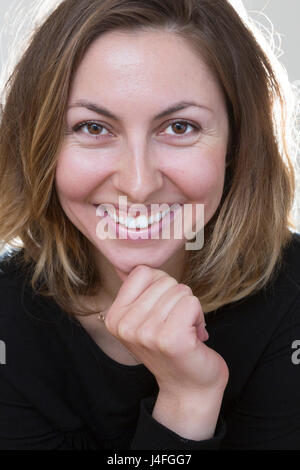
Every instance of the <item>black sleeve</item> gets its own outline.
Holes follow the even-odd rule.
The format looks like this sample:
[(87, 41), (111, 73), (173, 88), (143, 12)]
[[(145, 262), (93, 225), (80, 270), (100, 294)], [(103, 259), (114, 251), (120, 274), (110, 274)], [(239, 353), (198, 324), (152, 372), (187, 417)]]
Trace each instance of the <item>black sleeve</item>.
[(220, 415), (217, 423), (215, 433), (213, 438), (207, 440), (197, 441), (186, 439), (180, 436), (157, 421), (152, 417), (152, 413), (155, 403), (156, 397), (149, 397), (141, 401), (140, 413), (135, 435), (131, 443), (130, 449), (133, 450), (215, 450), (219, 449), (221, 442), (224, 437), (226, 430), (226, 426), (222, 417)]
[(28, 450), (55, 449), (60, 447), (62, 443), (62, 435), (59, 435), (39, 413), (31, 405), (4, 377), (2, 372), (4, 365), (1, 365), (0, 372), (0, 450)]
[(298, 355), (295, 345), (300, 346), (300, 297), (299, 294), (273, 335), (241, 395), (229, 417), (226, 416), (227, 433), (221, 445), (221, 449), (282, 450), (300, 450), (300, 352)]
[[(1, 278), (0, 292), (1, 296), (0, 313), (0, 338), (5, 346), (6, 355), (5, 362), (0, 365), (0, 450), (47, 449), (59, 448), (62, 443), (63, 437), (54, 428), (42, 411), (35, 404), (45, 401), (45, 392), (42, 379), (37, 372), (36, 364), (42, 360), (42, 353), (39, 354), (39, 341), (44, 341), (42, 334), (38, 336), (38, 331), (26, 326), (30, 321), (23, 314), (23, 308), (18, 286), (11, 281), (4, 282)], [(45, 362), (45, 369), (51, 365)]]
[(53, 331), (48, 335), (51, 324), (38, 319), (34, 320), (34, 316), (38, 314), (37, 307), (30, 312), (25, 308), (24, 301), (31, 302), (28, 293), (24, 292), (24, 296), (20, 296), (20, 286), (12, 281), (0, 281), (0, 294), (2, 300), (0, 304), (0, 338), (6, 349), (5, 359), (0, 366), (0, 450), (69, 450), (94, 449), (99, 448), (99, 444), (95, 441), (80, 419), (73, 416), (64, 402), (60, 397), (60, 390), (64, 385), (64, 371), (59, 369), (59, 364), (65, 362), (61, 350), (54, 348)]
[(60, 430), (55, 427), (45, 418), (41, 412), (37, 409), (2, 376), (0, 367), (0, 450), (92, 450), (99, 449), (99, 445), (84, 427), (79, 427), (74, 430)]

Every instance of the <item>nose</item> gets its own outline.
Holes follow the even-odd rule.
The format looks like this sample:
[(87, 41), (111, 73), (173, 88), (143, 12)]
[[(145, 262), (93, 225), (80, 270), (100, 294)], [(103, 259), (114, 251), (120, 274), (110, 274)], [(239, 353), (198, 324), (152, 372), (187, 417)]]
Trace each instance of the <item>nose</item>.
[(125, 149), (119, 159), (118, 164), (113, 176), (113, 183), (116, 190), (120, 194), (127, 195), (128, 200), (134, 203), (146, 203), (151, 199), (151, 195), (158, 191), (163, 186), (163, 175), (157, 162), (146, 143), (140, 142), (140, 145), (136, 142)]

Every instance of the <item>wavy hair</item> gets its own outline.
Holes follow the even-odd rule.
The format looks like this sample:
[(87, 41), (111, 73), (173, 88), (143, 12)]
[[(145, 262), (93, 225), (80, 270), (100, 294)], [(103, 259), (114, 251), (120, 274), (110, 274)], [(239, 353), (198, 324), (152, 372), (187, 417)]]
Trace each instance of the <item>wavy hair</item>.
[[(205, 313), (250, 295), (267, 285), (280, 266), (284, 249), (291, 240), (290, 218), (295, 192), (295, 172), (288, 151), (284, 126), (286, 115), (286, 105), (283, 93), (268, 56), (232, 5), (225, 0), (98, 0), (63, 0), (35, 30), (27, 47), (6, 83), (6, 100), (1, 109), (0, 144), (0, 241), (16, 248), (15, 240), (20, 239), (22, 248), (21, 262), (30, 268), (32, 288), (40, 294), (53, 297), (63, 310), (71, 314), (88, 314), (96, 312), (78, 306), (78, 296), (95, 295), (101, 285), (101, 279), (94, 258), (91, 244), (66, 216), (59, 202), (54, 183), (57, 159), (64, 137), (65, 115), (72, 79), (89, 45), (103, 33), (114, 30), (135, 31), (162, 30), (173, 33), (184, 39), (206, 64), (220, 85), (225, 97), (230, 128), (224, 189), (219, 207), (204, 229), (204, 246), (201, 250), (187, 251), (182, 282), (188, 284), (199, 299)], [(274, 117), (275, 103), (281, 106), (281, 127)], [(279, 138), (283, 144), (280, 149)]]

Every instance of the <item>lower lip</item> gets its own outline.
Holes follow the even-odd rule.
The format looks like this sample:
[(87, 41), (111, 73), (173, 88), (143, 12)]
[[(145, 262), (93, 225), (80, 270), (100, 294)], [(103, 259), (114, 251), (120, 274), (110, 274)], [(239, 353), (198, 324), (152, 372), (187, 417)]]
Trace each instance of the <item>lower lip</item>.
[(147, 242), (150, 240), (159, 240), (159, 235), (162, 231), (163, 227), (167, 224), (171, 224), (180, 207), (183, 207), (179, 204), (175, 211), (172, 211), (161, 219), (158, 223), (155, 223), (146, 228), (137, 230), (129, 229), (125, 226), (115, 222), (107, 213), (101, 219), (106, 218), (108, 226), (112, 231), (113, 234), (116, 234), (117, 238), (128, 240), (138, 243)]

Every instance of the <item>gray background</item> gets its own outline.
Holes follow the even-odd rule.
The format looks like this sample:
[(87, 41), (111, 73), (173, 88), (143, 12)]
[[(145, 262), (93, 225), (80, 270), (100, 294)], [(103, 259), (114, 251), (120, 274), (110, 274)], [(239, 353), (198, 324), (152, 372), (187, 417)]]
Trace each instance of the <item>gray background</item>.
[[(263, 16), (257, 14), (255, 11), (263, 12), (271, 21), (276, 32), (280, 34), (281, 40), (281, 48), (283, 53), (280, 59), (288, 72), (291, 81), (300, 80), (300, 63), (299, 56), (300, 30), (299, 26), (300, 12), (300, 0), (243, 0), (244, 6), (250, 14), (255, 20), (263, 21)], [(34, 0), (0, 0), (0, 31), (3, 31), (3, 24), (13, 23), (18, 13), (18, 6), (25, 7), (30, 10), (34, 4)], [(11, 35), (9, 38), (5, 37), (1, 37), (1, 43), (2, 55), (0, 63), (1, 68), (6, 59), (6, 52), (8, 43), (11, 42)], [(45, 6), (53, 4), (55, 0), (41, 0)], [(4, 18), (9, 9), (11, 7), (9, 18)], [(19, 25), (13, 24), (12, 29), (18, 29)], [(14, 35), (11, 29), (9, 34)], [(23, 13), (22, 18), (25, 18)]]
[(299, 51), (300, 41), (300, 30), (299, 26), (300, 14), (300, 0), (244, 0), (243, 3), (252, 18), (256, 20), (261, 20), (263, 17), (252, 11), (256, 10), (264, 13), (272, 23), (275, 31), (280, 34), (282, 54), (279, 59), (285, 67), (289, 75), (291, 81), (300, 80), (300, 55)]

